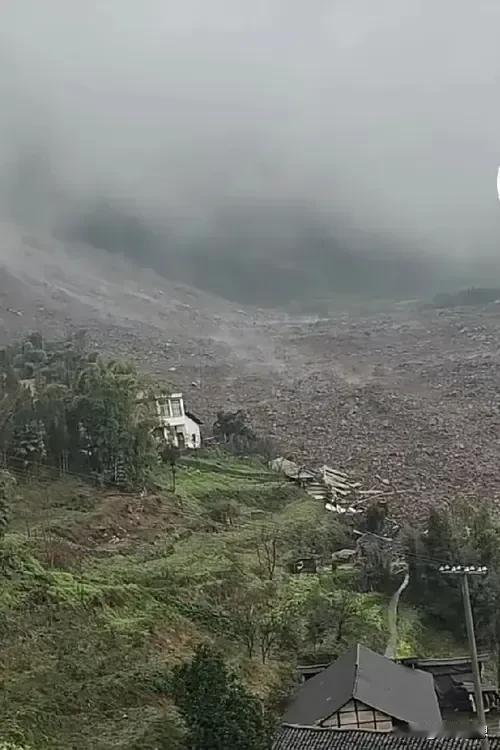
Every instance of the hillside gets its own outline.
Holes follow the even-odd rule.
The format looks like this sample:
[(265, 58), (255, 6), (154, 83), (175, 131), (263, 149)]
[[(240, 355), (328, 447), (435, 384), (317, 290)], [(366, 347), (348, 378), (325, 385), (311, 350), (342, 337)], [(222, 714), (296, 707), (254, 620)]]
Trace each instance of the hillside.
[[(457, 616), (461, 595), (454, 579), (440, 575), (439, 566), (459, 560), (489, 568), (488, 586), (478, 581), (472, 595), (480, 646), (500, 656), (500, 632), (496, 615), (500, 591), (500, 522), (494, 502), (455, 502), (449, 512), (420, 509), (421, 523), (398, 524), (403, 506), (394, 502), (394, 487), (378, 475), (385, 494), (364, 494), (362, 513), (339, 513), (271, 470), (262, 455), (277, 457), (276, 448), (244, 414), (222, 412), (213, 426), (205, 425), (205, 437), (213, 437), (213, 447), (187, 455), (174, 446), (173, 435), (159, 428), (157, 406), (168, 384), (124, 361), (106, 359), (82, 332), (54, 341), (33, 332), (0, 352), (0, 636), (0, 682), (4, 720), (0, 735), (37, 750), (101, 748), (111, 750), (195, 750), (196, 722), (205, 721), (216, 731), (211, 707), (197, 708), (216, 669), (217, 685), (235, 685), (233, 693), (219, 693), (218, 707), (226, 718), (234, 696), (248, 707), (247, 717), (261, 717), (257, 743), (246, 742), (243, 750), (269, 750), (268, 734), (293, 687), (296, 664), (333, 660), (353, 643), (362, 642), (383, 653), (390, 640), (399, 655), (451, 655), (463, 651), (464, 623)], [(191, 669), (193, 658), (201, 693), (189, 709), (176, 688), (179, 670)], [(400, 605), (396, 633), (389, 603), (407, 570), (410, 582)]]
[(498, 338), (500, 334), (499, 307), (493, 304), (438, 309), (413, 302), (339, 309), (335, 298), (326, 299), (324, 318), (299, 316), (247, 307), (241, 308), (192, 287), (176, 284), (155, 272), (142, 269), (117, 256), (98, 255), (85, 248), (29, 237), (10, 225), (3, 225), (0, 285), (0, 345), (32, 330), (59, 336), (83, 327), (98, 351), (137, 362), (147, 372), (166, 378), (185, 394), (188, 405), (210, 424), (219, 408), (248, 410), (256, 427), (275, 438), (289, 454), (313, 464), (327, 463), (349, 472), (368, 488), (383, 479), (391, 487), (393, 511), (404, 518), (424, 517), (428, 507), (448, 505), (458, 497), (499, 499), (498, 446)]
[[(327, 560), (329, 551), (347, 544), (350, 531), (315, 502), (271, 473), (260, 462), (214, 454), (184, 462), (179, 468), (177, 494), (170, 493), (170, 471), (158, 470), (153, 481), (157, 488), (145, 495), (97, 489), (75, 476), (56, 480), (27, 478), (18, 472), (13, 519), (2, 546), (1, 634), (2, 730), (7, 736), (29, 743), (35, 750), (175, 748), (180, 724), (168, 695), (169, 670), (191, 654), (195, 646), (206, 638), (218, 645), (254, 692), (275, 702), (290, 686), (296, 661), (315, 651), (339, 652), (356, 639), (383, 650), (388, 636), (386, 626), (387, 595), (361, 592), (355, 573), (349, 569), (313, 576), (291, 576), (286, 563), (314, 548)], [(417, 611), (407, 606), (402, 608), (399, 649), (402, 654), (446, 653), (458, 648), (450, 637), (430, 630)], [(337, 613), (336, 631), (328, 637), (323, 624), (310, 620), (318, 601), (331, 590), (333, 611)], [(277, 564), (270, 575), (265, 549), (270, 540), (277, 540)]]

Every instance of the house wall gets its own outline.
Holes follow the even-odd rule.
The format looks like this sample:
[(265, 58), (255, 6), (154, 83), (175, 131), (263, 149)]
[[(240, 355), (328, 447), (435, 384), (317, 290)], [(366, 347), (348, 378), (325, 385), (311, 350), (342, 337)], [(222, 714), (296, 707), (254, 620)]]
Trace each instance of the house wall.
[(352, 699), (336, 712), (322, 721), (320, 725), (344, 729), (355, 729), (370, 730), (384, 732), (389, 732), (393, 730), (393, 721), (391, 717), (359, 701)]
[(183, 417), (171, 417), (161, 414), (159, 418), (161, 424), (166, 426), (168, 425), (174, 427), (183, 426), (186, 421), (186, 417), (182, 416)]
[[(185, 447), (189, 449), (197, 449), (201, 447), (201, 433), (199, 425), (185, 414), (183, 398), (180, 394), (175, 394), (169, 397), (166, 396), (156, 400), (156, 410), (160, 426), (164, 428), (164, 437), (167, 442), (172, 441), (176, 447)], [(173, 401), (177, 404), (177, 408), (173, 408)]]
[(186, 446), (192, 449), (197, 449), (201, 447), (201, 433), (199, 425), (193, 420), (189, 417), (185, 416)]

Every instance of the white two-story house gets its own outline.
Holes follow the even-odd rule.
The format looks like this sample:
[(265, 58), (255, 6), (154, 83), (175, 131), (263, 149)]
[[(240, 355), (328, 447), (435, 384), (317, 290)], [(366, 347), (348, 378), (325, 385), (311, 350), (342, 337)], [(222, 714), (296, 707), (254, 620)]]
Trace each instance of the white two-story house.
[(155, 399), (155, 405), (160, 427), (163, 431), (164, 437), (167, 442), (172, 443), (178, 448), (199, 449), (201, 446), (201, 432), (200, 428), (202, 423), (195, 415), (185, 409), (183, 397), (181, 393), (174, 393), (169, 395), (165, 394)]

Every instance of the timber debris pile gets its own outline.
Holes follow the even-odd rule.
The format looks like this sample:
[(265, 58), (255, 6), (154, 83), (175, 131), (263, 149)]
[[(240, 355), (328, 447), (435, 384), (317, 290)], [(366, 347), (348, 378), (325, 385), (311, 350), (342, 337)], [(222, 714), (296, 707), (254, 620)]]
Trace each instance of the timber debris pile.
[(368, 503), (377, 500), (386, 499), (390, 493), (385, 485), (383, 489), (372, 488), (367, 490), (362, 490), (360, 482), (353, 481), (348, 474), (325, 465), (318, 469), (314, 469), (304, 465), (300, 465), (284, 457), (280, 457), (270, 461), (270, 468), (275, 471), (280, 472), (290, 481), (302, 487), (313, 498), (324, 502), (326, 510), (342, 514), (346, 513), (351, 514), (362, 513), (366, 508)]

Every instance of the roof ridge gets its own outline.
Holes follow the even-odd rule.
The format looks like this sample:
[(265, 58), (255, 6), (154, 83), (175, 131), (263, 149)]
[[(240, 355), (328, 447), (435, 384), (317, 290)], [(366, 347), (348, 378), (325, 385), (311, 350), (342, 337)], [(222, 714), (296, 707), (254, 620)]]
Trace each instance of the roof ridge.
[(284, 722), (279, 727), (282, 728), (298, 729), (310, 731), (321, 732), (337, 733), (340, 735), (346, 735), (350, 732), (356, 733), (356, 735), (365, 734), (372, 736), (374, 734), (373, 730), (364, 730), (355, 728), (349, 729), (343, 729), (338, 727), (330, 726), (311, 725), (303, 724), (296, 724)]
[(358, 642), (355, 647), (356, 649), (355, 664), (354, 673), (353, 694), (353, 698), (356, 698), (359, 677), (360, 665), (360, 645)]

